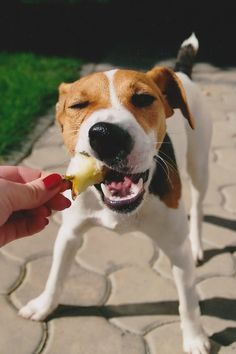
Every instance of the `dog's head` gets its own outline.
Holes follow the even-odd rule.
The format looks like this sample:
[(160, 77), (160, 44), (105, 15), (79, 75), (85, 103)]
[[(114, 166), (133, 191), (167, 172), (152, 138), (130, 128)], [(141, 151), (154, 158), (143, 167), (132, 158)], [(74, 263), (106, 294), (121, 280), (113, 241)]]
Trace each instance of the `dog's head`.
[(59, 88), (59, 101), (56, 109), (57, 119), (61, 126), (65, 143), (71, 153), (84, 152), (96, 158), (109, 168), (103, 183), (95, 186), (99, 192), (102, 200), (108, 207), (114, 211), (126, 213), (134, 210), (141, 204), (150, 182), (154, 157), (162, 142), (166, 133), (166, 119), (172, 115), (174, 108), (179, 108), (189, 123), (193, 128), (193, 121), (188, 108), (183, 88), (177, 76), (169, 69), (162, 67), (157, 67), (146, 73), (127, 70), (114, 70), (102, 73), (96, 73), (83, 78), (71, 84), (61, 84)]

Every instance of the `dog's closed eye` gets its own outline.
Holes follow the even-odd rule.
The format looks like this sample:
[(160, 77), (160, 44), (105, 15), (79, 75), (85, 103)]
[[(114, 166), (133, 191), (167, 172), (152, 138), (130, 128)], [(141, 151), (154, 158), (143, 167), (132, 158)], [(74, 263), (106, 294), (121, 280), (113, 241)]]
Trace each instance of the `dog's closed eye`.
[(131, 102), (135, 107), (142, 108), (150, 106), (154, 101), (156, 98), (153, 96), (149, 94), (143, 93), (135, 93), (131, 98)]
[(90, 103), (89, 101), (85, 101), (81, 102), (73, 103), (73, 104), (69, 106), (69, 108), (74, 109), (82, 109), (87, 107)]

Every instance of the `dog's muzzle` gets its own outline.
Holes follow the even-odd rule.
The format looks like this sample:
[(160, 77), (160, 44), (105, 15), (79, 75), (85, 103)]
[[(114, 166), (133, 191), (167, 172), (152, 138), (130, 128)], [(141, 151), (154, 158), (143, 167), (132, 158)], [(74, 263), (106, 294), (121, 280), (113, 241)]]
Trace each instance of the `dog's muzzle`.
[(96, 157), (106, 165), (107, 172), (103, 182), (95, 185), (96, 188), (100, 193), (102, 200), (107, 207), (112, 210), (119, 213), (129, 213), (135, 210), (141, 203), (145, 192), (144, 183), (148, 180), (149, 170), (139, 173), (132, 173), (132, 167), (127, 164), (129, 156), (134, 146), (134, 141), (129, 132), (118, 125), (105, 122), (100, 122), (95, 124), (90, 128), (88, 133), (90, 145), (92, 148)]
[(100, 122), (93, 125), (90, 129), (88, 134), (89, 136), (89, 141), (90, 145), (95, 153), (99, 159), (109, 166), (115, 166), (124, 160), (129, 155), (132, 150), (134, 143), (132, 138), (129, 133), (118, 125), (105, 122)]

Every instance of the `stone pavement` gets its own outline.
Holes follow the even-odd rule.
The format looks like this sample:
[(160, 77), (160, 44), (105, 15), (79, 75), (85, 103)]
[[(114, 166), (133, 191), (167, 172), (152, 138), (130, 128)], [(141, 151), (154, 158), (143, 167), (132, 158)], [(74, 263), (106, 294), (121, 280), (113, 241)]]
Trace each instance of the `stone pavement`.
[[(46, 322), (40, 323), (28, 321), (18, 317), (17, 312), (21, 306), (41, 292), (47, 278), (51, 262), (53, 245), (60, 222), (60, 215), (54, 214), (48, 227), (37, 236), (20, 240), (3, 247), (0, 252), (0, 354), (157, 354), (182, 354), (179, 323), (177, 295), (173, 282), (168, 261), (162, 254), (159, 255), (150, 239), (138, 232), (121, 236), (115, 233), (99, 228), (95, 228), (85, 235), (83, 244), (77, 255), (63, 291), (60, 306)], [(199, 83), (211, 109), (214, 128), (210, 164), (211, 176), (207, 196), (204, 203), (205, 221), (203, 227), (203, 234), (205, 250), (205, 262), (197, 268), (197, 284), (201, 302), (203, 323), (207, 332), (211, 337), (213, 345), (212, 353), (227, 354), (236, 352), (236, 223), (235, 219), (236, 213), (236, 69), (222, 70), (207, 64), (199, 64), (195, 66), (194, 77)], [(64, 173), (68, 160), (67, 152), (63, 146), (59, 128), (52, 125), (35, 145), (32, 154), (23, 160), (24, 165)], [(107, 66), (90, 64), (84, 68), (85, 72), (106, 69)], [(189, 192), (187, 187), (184, 193), (189, 206)]]

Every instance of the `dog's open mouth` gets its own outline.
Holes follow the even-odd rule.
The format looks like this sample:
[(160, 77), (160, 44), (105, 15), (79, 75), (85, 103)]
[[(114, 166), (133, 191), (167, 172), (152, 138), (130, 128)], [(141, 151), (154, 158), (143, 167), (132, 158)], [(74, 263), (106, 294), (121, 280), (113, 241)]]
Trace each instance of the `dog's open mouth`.
[(114, 211), (123, 213), (127, 213), (133, 211), (141, 203), (145, 191), (144, 184), (147, 180), (149, 175), (149, 170), (142, 173), (132, 174), (126, 174), (113, 170), (109, 170), (106, 174), (104, 181), (100, 184), (96, 184), (95, 187), (99, 190), (102, 195), (102, 199), (107, 206)]

